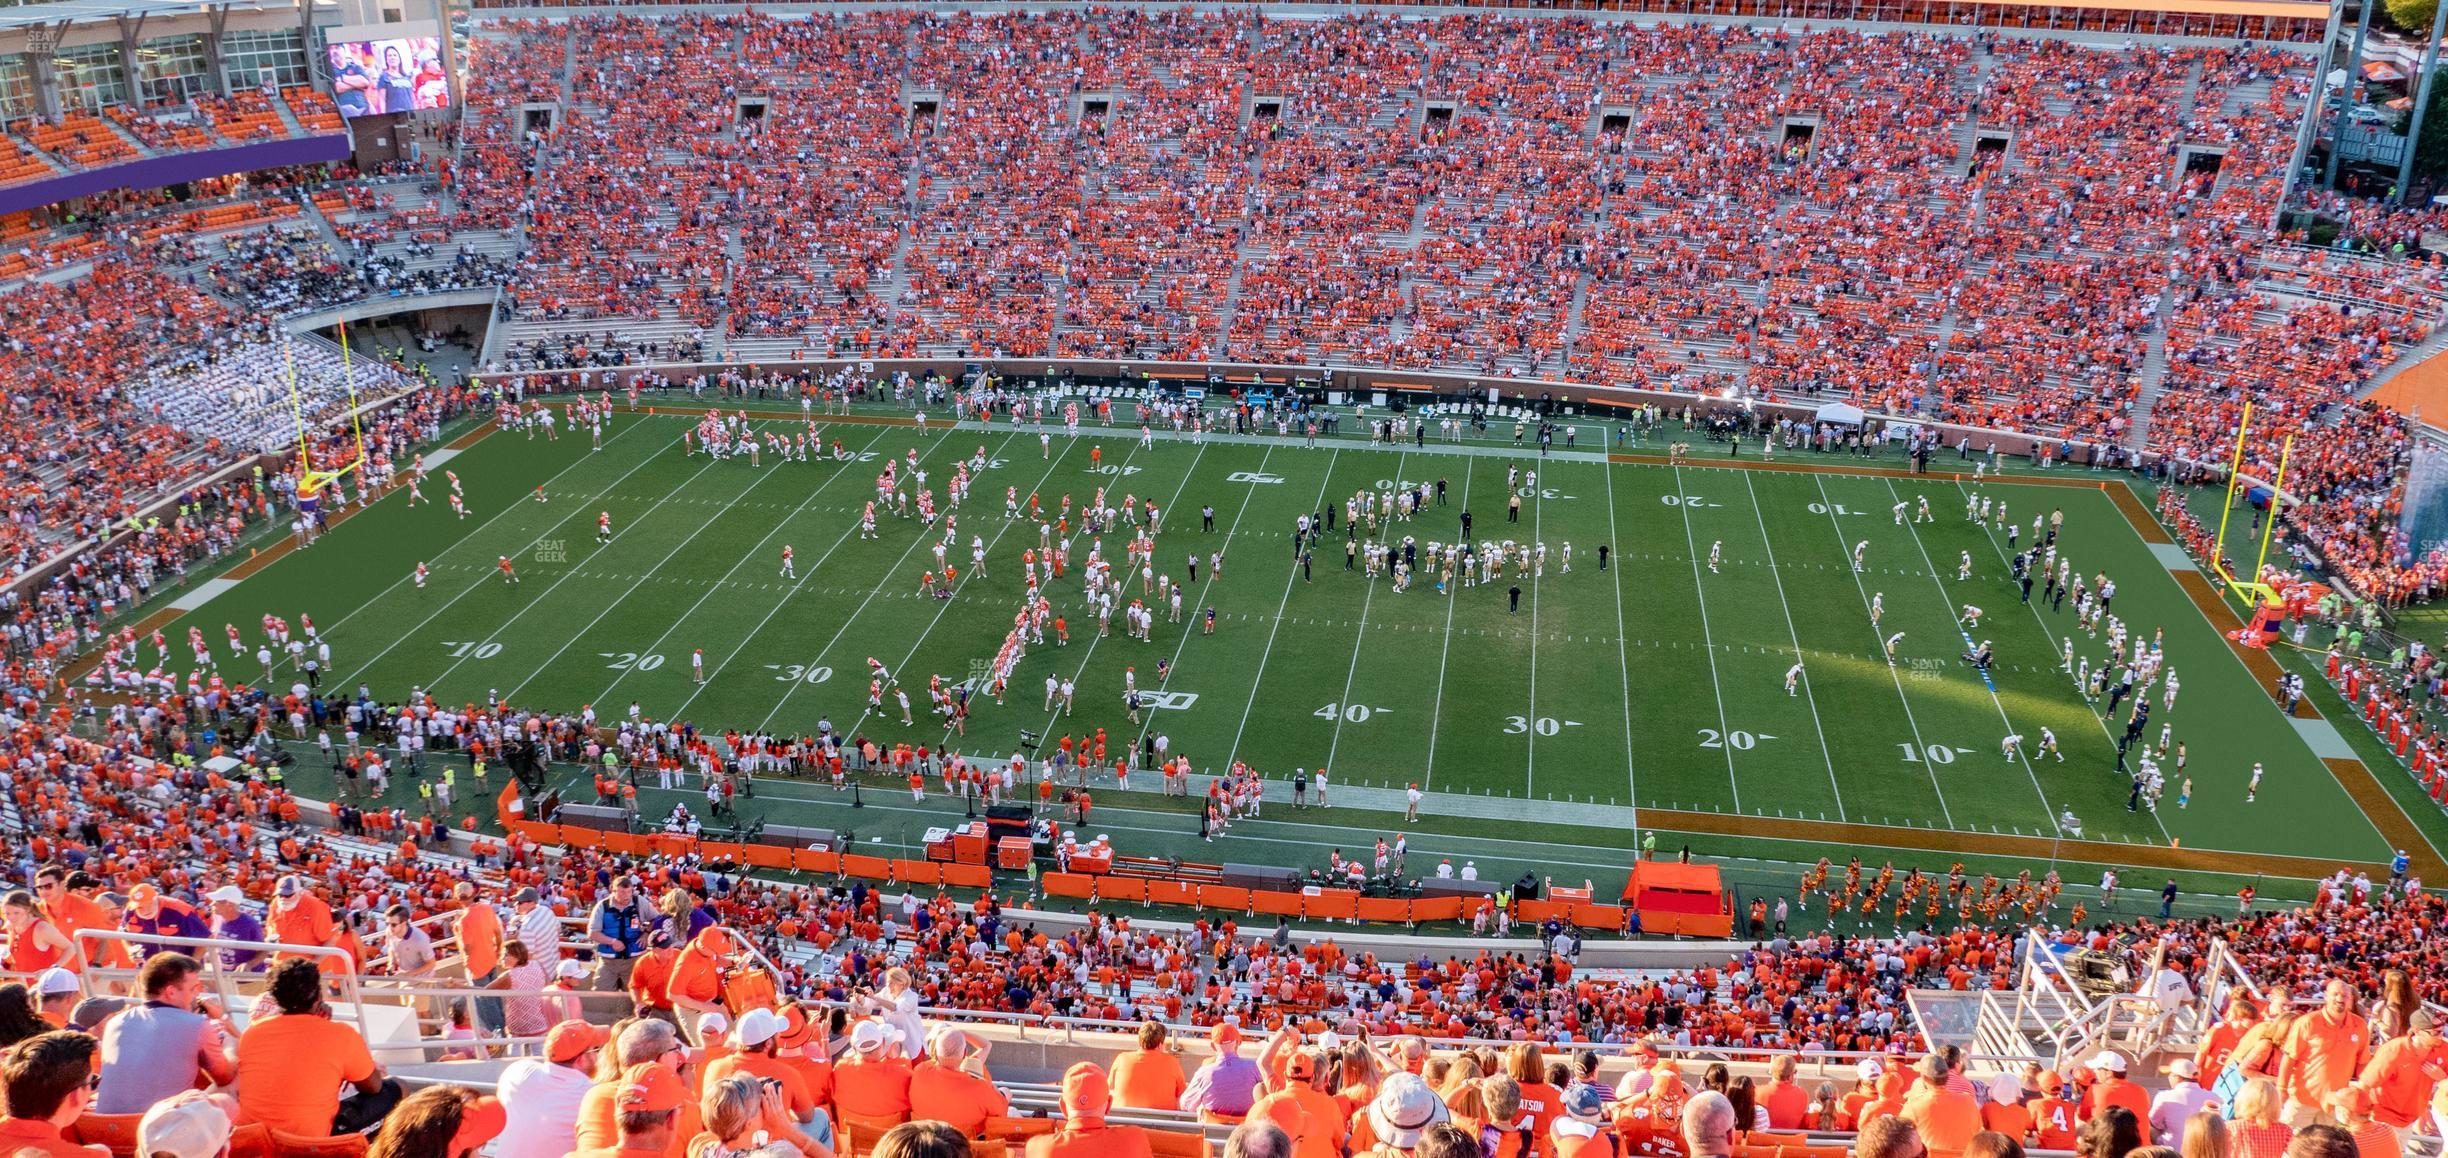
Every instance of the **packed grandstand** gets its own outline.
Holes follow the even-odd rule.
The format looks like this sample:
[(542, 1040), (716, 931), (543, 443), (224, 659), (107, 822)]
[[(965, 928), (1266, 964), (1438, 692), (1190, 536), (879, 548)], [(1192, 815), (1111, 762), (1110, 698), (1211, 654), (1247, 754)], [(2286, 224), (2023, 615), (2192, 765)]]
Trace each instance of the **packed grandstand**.
[[(128, 612), (294, 518), (301, 417), (313, 416), (316, 462), (367, 449), (378, 480), (502, 396), (608, 389), (624, 364), (691, 393), (830, 389), (842, 360), (1247, 364), (1402, 371), (1550, 392), (1607, 387), (1690, 405), (1837, 401), (2029, 445), (2032, 457), (2203, 476), (2223, 469), (2244, 406), (2257, 413), (2242, 469), (2273, 478), (2287, 438), (2292, 548), (2377, 606), (2424, 601), (2448, 578), (2448, 552), (2418, 553), (2397, 528), (2411, 428), (2357, 395), (2440, 340), (2448, 282), (2417, 246), (2448, 210), (2350, 198), (2291, 180), (2318, 61), (2288, 35), (2155, 37), (1757, 19), (1653, 21), (1565, 14), (1094, 7), (717, 12), (475, 13), (452, 114), (420, 123), (421, 157), (270, 168), (164, 188), (119, 189), (0, 217), (7, 708), (0, 785), (13, 891), (0, 898), (0, 1137), (34, 1154), (767, 1155), (1301, 1158), (1822, 1158), (2051, 1152), (2328, 1157), (2435, 1152), (2448, 1125), (2448, 906), (2410, 877), (2326, 881), (2310, 905), (2253, 903), (2226, 919), (1937, 920), (1878, 939), (1801, 929), (1832, 896), (1825, 862), (1734, 947), (1610, 956), (1551, 919), (1458, 943), (1206, 912), (1185, 920), (1052, 908), (1020, 877), (967, 891), (530, 842), (494, 818), (300, 800), (271, 777), (206, 766), (218, 733), (286, 711), (277, 689), (158, 690), (99, 710), (80, 694), (97, 654), (135, 643)], [(0, 191), (162, 156), (342, 133), (329, 93), (299, 85), (20, 119), (0, 139)], [(2085, 1037), (2060, 1023), (2013, 1055), (1922, 1022), (1914, 993), (2029, 994), (2076, 959), (2112, 962), (2148, 1002), (2140, 1021)], [(470, 292), (493, 320), (483, 373), (451, 381), (296, 330), (309, 315)], [(611, 730), (569, 707), (354, 704), (369, 737), (451, 715), (440, 758), (475, 770), (517, 736), (568, 762), (598, 758)], [(2374, 674), (2370, 694), (2422, 720), (2433, 698)], [(2448, 795), (2448, 768), (2415, 759), (2427, 791)]]

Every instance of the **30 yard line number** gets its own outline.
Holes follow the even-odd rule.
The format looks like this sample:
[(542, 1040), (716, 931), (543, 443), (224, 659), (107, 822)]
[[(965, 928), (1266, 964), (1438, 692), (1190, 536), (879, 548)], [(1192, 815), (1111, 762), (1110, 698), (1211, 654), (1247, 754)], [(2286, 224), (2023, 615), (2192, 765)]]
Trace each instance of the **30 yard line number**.
[(790, 664), (764, 664), (764, 668), (777, 673), (774, 677), (777, 682), (820, 684), (830, 679), (833, 669), (826, 665)]
[(1556, 736), (1563, 728), (1583, 726), (1580, 721), (1563, 720), (1553, 717), (1527, 717), (1520, 714), (1506, 717), (1505, 734), (1518, 735), (1534, 733), (1539, 736)]

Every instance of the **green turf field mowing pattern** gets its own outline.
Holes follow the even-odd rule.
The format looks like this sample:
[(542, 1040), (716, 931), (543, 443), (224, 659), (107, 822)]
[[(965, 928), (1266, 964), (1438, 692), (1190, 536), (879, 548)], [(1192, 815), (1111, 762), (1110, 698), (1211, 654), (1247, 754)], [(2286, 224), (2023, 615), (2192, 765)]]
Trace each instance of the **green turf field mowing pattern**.
[[(940, 743), (923, 691), (930, 673), (961, 681), (992, 654), (1020, 605), (1020, 555), (1038, 533), (1002, 516), (1004, 487), (1084, 505), (1100, 483), (1164, 508), (1155, 569), (1178, 580), (1200, 555), (1179, 625), (1159, 619), (1154, 642), (1098, 636), (1077, 594), (1087, 538), (1075, 538), (1071, 573), (1048, 588), (1072, 641), (1032, 648), (1002, 704), (979, 702), (960, 750), (1007, 757), (1024, 729), (1052, 737), (1103, 728), (1115, 750), (1142, 737), (1120, 704), (1124, 668), (1167, 706), (1143, 717), (1204, 772), (1243, 760), (1273, 778), (1327, 765), (1335, 783), (1488, 797), (1486, 833), (1536, 842), (1547, 824), (1590, 823), (1574, 805), (1644, 805), (1974, 832), (2050, 834), (2057, 810), (2072, 808), (2092, 839), (2342, 858), (2385, 858), (2379, 837), (2100, 491), (1984, 483), (2019, 524), (2062, 507), (2065, 547), (2080, 570), (2117, 580), (2116, 608), (2144, 644), (2159, 627), (2183, 687), (2171, 719), (2191, 752), (2192, 803), (2175, 808), (2177, 772), (2159, 813), (2129, 813), (2108, 730), (2056, 666), (2073, 614), (2023, 606), (2008, 578), (2003, 533), (1963, 519), (1968, 484), (1941, 473), (1913, 479), (1725, 470), (1706, 454), (1678, 469), (1458, 448), (1163, 440), (1143, 450), (1124, 432), (1040, 444), (1034, 427), (932, 433), (847, 423), (830, 430), (860, 461), (725, 463), (683, 452), (690, 418), (619, 415), (602, 448), (498, 432), (456, 457), (471, 516), (390, 497), (190, 615), (218, 647), (223, 623), (239, 624), (253, 650), (260, 616), (311, 614), (334, 650), (332, 686), (397, 700), (413, 685), (448, 703), (501, 695), (536, 707), (693, 720), (706, 730), (812, 731), (820, 717), (889, 742)], [(1344, 570), (1341, 529), (1318, 546), (1307, 578), (1293, 562), (1293, 521), (1356, 492), (1444, 479), (1449, 497), (1387, 533), (1449, 544), (1467, 507), (1476, 539), (1548, 543), (1546, 572), (1439, 595), (1431, 573), (1402, 593)], [(921, 596), (932, 538), (913, 520), (883, 517), (879, 540), (859, 539), (856, 522), (884, 460), (916, 451), (936, 490), (981, 445), (993, 463), (975, 479), (951, 558), (967, 573), (972, 535), (988, 541), (987, 577), (965, 576), (954, 600)], [(866, 659), (880, 659), (909, 686), (919, 725), (867, 713)], [(1997, 647), (1995, 693), (1967, 663), (1955, 614), (1967, 602), (1987, 609), (1979, 634)], [(1506, 522), (1507, 467), (1537, 471), (1517, 524)], [(1077, 681), (1073, 715), (1044, 710), (1047, 673)], [(1936, 521), (1896, 525), (1889, 507), (1927, 495)], [(2242, 781), (2255, 759), (2269, 769), (2257, 802), (2245, 804)], [(2056, 731), (2064, 762), (2038, 755), (2041, 726)], [(1783, 687), (1798, 652), (1808, 673), (1798, 696)], [(612, 513), (614, 542), (596, 545), (597, 511)], [(1901, 630), (1900, 664), (1881, 657), (1883, 636)], [(2022, 758), (2000, 755), (2009, 730), (2026, 737)], [(796, 551), (797, 579), (779, 575), (783, 545)], [(503, 554), (519, 567), (517, 587), (497, 579)], [(2077, 638), (2078, 652), (2102, 661), (2106, 642)], [(1220, 628), (1198, 634), (1199, 611), (1212, 605)], [(419, 560), (432, 568), (422, 591), (407, 580)], [(1518, 581), (1523, 603), (1509, 615), (1504, 589)], [(1118, 561), (1126, 535), (1107, 534), (1106, 555)], [(1975, 576), (1954, 579), (1966, 551)]]

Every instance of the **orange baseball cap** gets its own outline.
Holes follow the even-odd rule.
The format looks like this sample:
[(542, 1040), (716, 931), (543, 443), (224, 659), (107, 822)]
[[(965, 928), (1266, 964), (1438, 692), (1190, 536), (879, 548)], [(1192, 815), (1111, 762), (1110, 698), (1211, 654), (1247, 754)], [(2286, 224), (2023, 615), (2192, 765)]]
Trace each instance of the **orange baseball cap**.
[(631, 1065), (623, 1076), (623, 1083), (615, 1093), (617, 1105), (621, 1111), (655, 1113), (678, 1109), (689, 1101), (688, 1091), (677, 1075), (671, 1070), (654, 1061)]
[(474, 1099), (463, 1107), (460, 1122), (450, 1144), (451, 1153), (462, 1153), (478, 1149), (502, 1133), (507, 1123), (506, 1109), (497, 1098), (487, 1096)]

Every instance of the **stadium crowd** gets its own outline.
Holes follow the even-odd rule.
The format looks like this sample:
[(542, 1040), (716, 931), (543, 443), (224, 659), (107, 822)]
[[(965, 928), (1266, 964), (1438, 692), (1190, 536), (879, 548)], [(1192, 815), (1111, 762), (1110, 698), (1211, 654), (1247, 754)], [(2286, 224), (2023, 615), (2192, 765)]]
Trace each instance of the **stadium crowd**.
[[(18, 888), (0, 899), (0, 1024), (9, 1131), (69, 1146), (81, 1115), (145, 1115), (139, 1131), (260, 1126), (274, 1144), (373, 1129), (377, 1151), (458, 1155), (507, 1130), (496, 1154), (591, 1153), (643, 1132), (671, 1154), (733, 1144), (762, 1130), (810, 1155), (877, 1149), (842, 1136), (922, 1119), (958, 1137), (1043, 1134), (1064, 1154), (1108, 1107), (1277, 1124), (1297, 1155), (1400, 1151), (1427, 1116), (1457, 1120), (1480, 1154), (1580, 1153), (1598, 1139), (1614, 1154), (1731, 1154), (1677, 1136), (1725, 1098), (1740, 1147), (1802, 1145), (1794, 1130), (1853, 1132), (1856, 1153), (1888, 1156), (1905, 1128), (1931, 1152), (1968, 1152), (1983, 1129), (2023, 1146), (2113, 1155), (2223, 1129), (2226, 1154), (2275, 1154), (2340, 1127), (2353, 1154), (2396, 1153), (2397, 1131), (2437, 1131), (2438, 1073), (2448, 1054), (2423, 1000), (2440, 998), (2442, 901), (2405, 881), (2340, 880), (2310, 904), (2220, 920), (2141, 921), (2061, 930), (2052, 949), (2165, 951), (2148, 991), (2179, 1006), (2203, 988), (2211, 941), (2220, 938), (2265, 988), (2238, 998), (2156, 1094), (2128, 1077), (2129, 1058), (2105, 1052), (2073, 1070), (1969, 1074), (1952, 1050), (1928, 1051), (1900, 999), (1903, 988), (2003, 985), (2028, 950), (1978, 924), (1872, 940), (1774, 931), (1720, 966), (1662, 974), (1582, 969), (1546, 945), (1389, 961), (1286, 926), (1254, 931), (1222, 915), (1163, 930), (1108, 913), (1056, 930), (994, 897), (894, 896), (860, 882), (789, 885), (683, 857), (632, 861), (475, 836), (456, 854), (447, 821), (392, 808), (341, 819), (358, 837), (312, 828), (270, 765), (236, 780), (202, 770), (239, 698), (213, 691), (113, 715), (93, 740), (12, 715), (0, 749), (20, 833), (5, 840)], [(432, 976), (446, 956), (501, 997), (456, 1003), (429, 1040), (445, 1056), (516, 1055), (489, 1103), (449, 1086), (405, 1094), (350, 1026), (332, 1021), (323, 973)], [(1190, 1071), (1151, 1023), (1135, 1049), (1063, 1077), (1061, 1121), (1016, 1122), (988, 1067), (984, 1039), (928, 1012), (1082, 1017), (1188, 1026), (1206, 1033), (1212, 1058)], [(195, 957), (145, 938), (218, 938), (216, 967), (267, 975), (242, 1028), (213, 1003)], [(1668, 1053), (1713, 1045), (1770, 1052), (1766, 1083), (1715, 1066), (1687, 1076)], [(1861, 1056), (1849, 1089), (1798, 1084), (1796, 1059), (1834, 1050)], [(451, 1149), (404, 1150), (452, 1108), (475, 1119)], [(1598, 1053), (1546, 1056), (1540, 1044), (1626, 1046), (1630, 1070), (1602, 1079)], [(624, 992), (635, 1014), (617, 1019), (554, 992)], [(140, 966), (130, 994), (79, 978), (91, 969)], [(2223, 1118), (2208, 1084), (2223, 1075), (2237, 1105)], [(677, 1120), (614, 1114), (631, 1097)], [(282, 946), (337, 948), (343, 957), (284, 954)], [(667, 1068), (675, 1092), (638, 1065)]]

